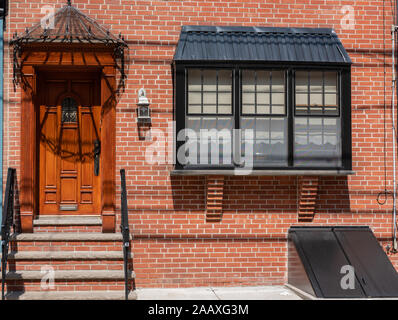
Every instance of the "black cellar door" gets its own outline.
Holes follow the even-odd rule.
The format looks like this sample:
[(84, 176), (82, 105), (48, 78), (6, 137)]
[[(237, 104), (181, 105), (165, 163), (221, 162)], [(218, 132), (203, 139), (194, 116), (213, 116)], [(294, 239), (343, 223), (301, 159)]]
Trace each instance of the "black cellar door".
[[(340, 227), (290, 227), (289, 232), (289, 258), (288, 283), (316, 296), (324, 298), (355, 298), (378, 297), (398, 297), (398, 274), (369, 227)], [(347, 265), (353, 267), (355, 276), (354, 288), (342, 288), (341, 281), (345, 274), (341, 268)]]

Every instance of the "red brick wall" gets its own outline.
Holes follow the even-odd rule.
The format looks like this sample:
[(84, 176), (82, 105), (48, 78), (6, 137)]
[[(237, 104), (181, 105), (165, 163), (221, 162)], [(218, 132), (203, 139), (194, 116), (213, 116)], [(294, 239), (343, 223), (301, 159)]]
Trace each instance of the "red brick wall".
[[(117, 107), (117, 175), (120, 168), (126, 168), (131, 228), (134, 238), (133, 245), (137, 287), (227, 285), (245, 284), (250, 285), (283, 283), (286, 279), (287, 254), (286, 238), (288, 226), (300, 224), (297, 219), (299, 186), (297, 177), (225, 177), (224, 212), (221, 222), (212, 223), (206, 222), (205, 193), (205, 177), (170, 177), (171, 165), (150, 165), (145, 162), (145, 150), (153, 142), (139, 140), (135, 113), (138, 89), (144, 86), (151, 103), (153, 129), (165, 129), (172, 118), (172, 81), (170, 65), (182, 25), (230, 25), (304, 27), (333, 27), (352, 58), (352, 107), (353, 169), (356, 175), (345, 177), (320, 177), (319, 183), (318, 207), (312, 225), (370, 225), (384, 245), (392, 238), (391, 196), (385, 205), (379, 205), (376, 200), (377, 194), (384, 189), (384, 170), (387, 170), (387, 189), (392, 190), (391, 84), (391, 42), (390, 27), (392, 23), (390, 1), (357, 1), (295, 0), (293, 4), (281, 0), (163, 1), (97, 0), (73, 0), (73, 5), (102, 24), (108, 26), (116, 36), (121, 31), (129, 45), (130, 60), (127, 87)], [(19, 168), (20, 154), (20, 89), (13, 93), (11, 51), (6, 43), (5, 77), (5, 146), (4, 169), (10, 165)], [(53, 5), (58, 9), (67, 3), (63, 0), (42, 1), (12, 0), (7, 21), (7, 41), (15, 31), (21, 32), (41, 19), (41, 5)], [(384, 163), (383, 2), (385, 6), (386, 72), (386, 169)], [(351, 31), (341, 27), (342, 9), (346, 5), (353, 6), (356, 23)], [(392, 259), (398, 267), (398, 260), (395, 255)]]

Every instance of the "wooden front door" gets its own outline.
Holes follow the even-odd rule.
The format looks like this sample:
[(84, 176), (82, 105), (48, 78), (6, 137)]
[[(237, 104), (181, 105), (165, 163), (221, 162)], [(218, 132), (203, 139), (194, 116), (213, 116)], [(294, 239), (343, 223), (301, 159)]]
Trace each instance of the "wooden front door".
[(39, 117), (38, 121), (39, 163), (39, 214), (100, 214), (101, 197), (100, 193), (100, 161), (101, 143), (100, 124), (101, 114), (99, 81), (93, 75), (81, 73), (45, 73), (39, 79)]

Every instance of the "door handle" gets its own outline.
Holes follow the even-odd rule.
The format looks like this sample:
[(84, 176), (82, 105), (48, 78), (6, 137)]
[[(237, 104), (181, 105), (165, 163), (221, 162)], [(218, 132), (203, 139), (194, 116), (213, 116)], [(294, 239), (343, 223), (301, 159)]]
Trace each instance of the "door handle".
[(93, 151), (94, 155), (94, 175), (97, 176), (99, 175), (100, 156), (101, 150), (101, 144), (100, 140), (95, 140), (94, 143), (94, 147)]

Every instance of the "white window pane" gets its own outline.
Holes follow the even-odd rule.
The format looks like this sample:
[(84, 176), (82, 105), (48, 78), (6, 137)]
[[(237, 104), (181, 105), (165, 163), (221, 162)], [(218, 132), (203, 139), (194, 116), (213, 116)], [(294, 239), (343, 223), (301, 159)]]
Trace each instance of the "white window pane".
[(315, 71), (310, 73), (310, 91), (313, 92), (322, 92), (323, 82), (323, 73), (321, 72)]
[(257, 71), (257, 92), (269, 92), (270, 90), (270, 71)]
[(282, 71), (272, 71), (272, 91), (284, 92), (284, 72)]
[(204, 105), (203, 108), (203, 113), (208, 114), (212, 113), (216, 113), (216, 106), (215, 104), (213, 105)]
[(203, 73), (203, 90), (206, 91), (214, 91), (214, 93), (217, 89), (217, 70), (204, 70)]
[(249, 70), (244, 70), (242, 73), (242, 91), (253, 92), (255, 91), (255, 71)]
[(270, 94), (268, 93), (257, 93), (257, 104), (269, 104), (270, 102)]
[(201, 105), (189, 105), (188, 108), (188, 113), (197, 113), (197, 114), (201, 113)]
[(242, 113), (245, 114), (251, 114), (255, 113), (255, 105), (251, 104), (252, 105), (245, 104), (243, 105), (242, 106)]
[(218, 96), (218, 103), (221, 104), (231, 104), (232, 102), (232, 98), (231, 93), (219, 93)]
[(313, 106), (322, 106), (322, 94), (311, 94), (310, 97), (310, 105)]
[(216, 99), (216, 93), (214, 92), (204, 92), (203, 95), (203, 104), (216, 104), (217, 100)]
[(337, 72), (325, 72), (324, 77), (325, 75), (325, 92), (337, 92)]
[(302, 105), (307, 106), (308, 104), (308, 94), (296, 94), (296, 105)]
[(308, 72), (304, 71), (297, 71), (295, 75), (295, 82), (296, 92), (308, 92)]
[(272, 93), (272, 104), (284, 104), (285, 102), (285, 94), (283, 93)]
[(231, 114), (232, 112), (232, 107), (231, 105), (227, 105), (219, 104), (218, 107), (218, 113), (223, 114)]
[(325, 94), (325, 106), (336, 106), (337, 104), (337, 95), (335, 94)]
[(254, 104), (255, 102), (255, 93), (242, 93), (242, 100), (243, 104)]
[(285, 114), (285, 106), (283, 106), (273, 105), (272, 108), (272, 114)]
[(202, 87), (201, 86), (201, 70), (199, 69), (192, 69), (188, 70), (188, 91), (201, 91)]
[(188, 95), (188, 103), (191, 104), (201, 104), (201, 92), (189, 92)]
[(268, 105), (257, 105), (257, 114), (270, 114), (270, 106)]

